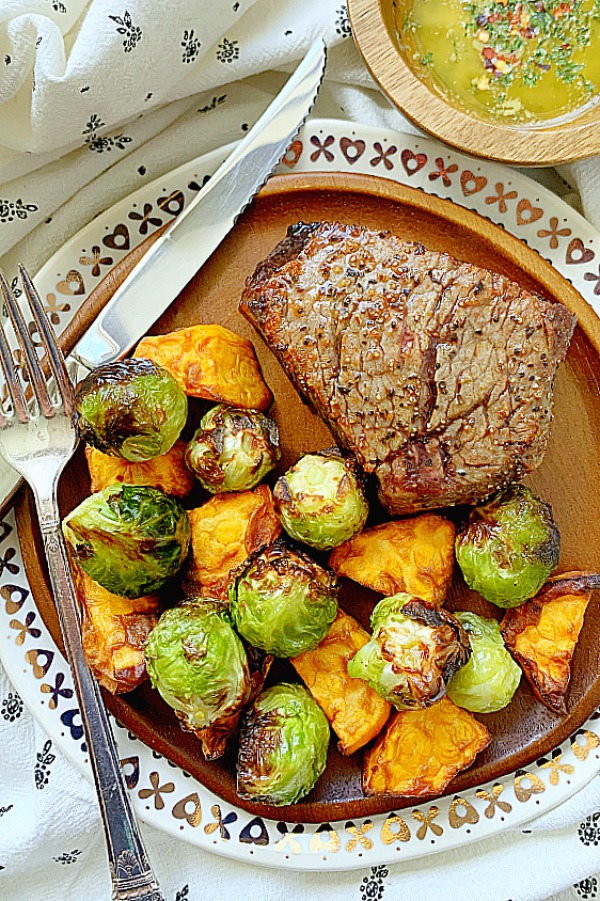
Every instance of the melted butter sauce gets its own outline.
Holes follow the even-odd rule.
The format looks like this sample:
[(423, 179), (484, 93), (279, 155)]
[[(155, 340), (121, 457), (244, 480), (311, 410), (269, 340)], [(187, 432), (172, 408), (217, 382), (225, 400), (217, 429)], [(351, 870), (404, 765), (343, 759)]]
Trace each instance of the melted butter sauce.
[(531, 125), (570, 117), (597, 101), (600, 88), (600, 0), (497, 0), (493, 2), (454, 0), (406, 0), (397, 4), (396, 23), (401, 46), (417, 75), (453, 103), (487, 118)]

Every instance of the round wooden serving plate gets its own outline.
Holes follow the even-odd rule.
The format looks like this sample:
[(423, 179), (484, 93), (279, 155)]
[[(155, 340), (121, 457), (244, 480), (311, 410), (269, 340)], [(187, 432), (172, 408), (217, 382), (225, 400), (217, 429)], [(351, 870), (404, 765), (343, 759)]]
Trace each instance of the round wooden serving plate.
[(521, 166), (548, 166), (593, 156), (600, 152), (600, 104), (596, 104), (574, 117), (534, 126), (515, 125), (483, 119), (453, 104), (419, 78), (405, 58), (399, 43), (394, 19), (403, 0), (348, 0), (348, 10), (353, 34), (357, 45), (372, 76), (393, 104), (420, 128), (448, 144), (475, 156)]
[[(265, 378), (276, 397), (272, 412), (280, 425), (283, 455), (276, 477), (303, 453), (331, 445), (331, 434), (309, 407), (302, 403), (280, 366), (236, 308), (247, 277), (296, 221), (337, 220), (383, 229), (497, 271), (552, 300), (560, 300), (576, 313), (579, 321), (566, 362), (561, 367), (556, 383), (555, 418), (550, 445), (543, 465), (528, 482), (552, 507), (563, 538), (559, 570), (600, 570), (600, 485), (597, 452), (600, 441), (600, 321), (571, 285), (535, 252), (499, 227), (460, 206), (386, 180), (361, 175), (311, 174), (274, 177), (267, 185), (216, 252), (158, 322), (149, 331), (156, 334), (200, 322), (217, 322), (253, 340)], [(225, 801), (261, 816), (291, 822), (325, 823), (358, 818), (413, 805), (416, 799), (363, 796), (361, 785), (362, 752), (343, 758), (331, 741), (327, 770), (305, 801), (282, 809), (240, 800), (235, 789), (235, 747), (222, 759), (209, 763), (203, 759), (197, 739), (181, 730), (174, 715), (148, 683), (124, 697), (103, 694), (110, 712), (141, 740), (187, 771)], [(578, 728), (600, 703), (600, 620), (597, 597), (593, 597), (575, 655), (567, 716), (560, 718), (538, 702), (524, 679), (512, 703), (503, 711), (482, 717), (494, 740), (471, 767), (450, 783), (447, 793), (459, 792), (517, 770), (548, 753)], [(44, 566), (40, 538), (30, 493), (22, 490), (17, 503), (17, 522), (27, 573), (38, 606), (55, 640), (60, 644), (59, 629)], [(62, 480), (60, 501), (64, 514), (90, 493), (87, 471), (80, 449)], [(75, 331), (95, 316), (138, 257), (140, 250), (126, 258), (88, 299)], [(377, 595), (343, 579), (340, 605), (367, 625)], [(448, 601), (449, 610), (469, 609), (498, 618), (501, 612), (468, 590), (457, 572)], [(268, 681), (298, 680), (287, 660), (275, 662)]]

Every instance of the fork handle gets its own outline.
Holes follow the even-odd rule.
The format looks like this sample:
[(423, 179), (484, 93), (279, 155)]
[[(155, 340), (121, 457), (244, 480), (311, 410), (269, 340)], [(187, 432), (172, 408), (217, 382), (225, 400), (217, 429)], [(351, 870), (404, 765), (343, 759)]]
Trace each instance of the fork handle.
[(66, 652), (72, 673), (98, 796), (106, 837), (113, 888), (113, 901), (164, 901), (160, 888), (149, 863), (125, 785), (112, 734), (97, 682), (89, 669), (82, 646), (79, 610), (65, 545), (60, 528), (60, 517), (55, 497), (46, 497), (34, 491), (35, 498), (53, 592), (58, 612)]

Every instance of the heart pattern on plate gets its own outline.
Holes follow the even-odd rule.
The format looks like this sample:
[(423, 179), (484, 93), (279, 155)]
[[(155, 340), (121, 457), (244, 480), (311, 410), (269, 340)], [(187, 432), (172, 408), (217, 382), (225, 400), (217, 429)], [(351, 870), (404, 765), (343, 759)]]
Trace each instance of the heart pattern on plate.
[(112, 250), (129, 250), (130, 246), (130, 238), (129, 231), (126, 225), (122, 224), (118, 224), (114, 229), (114, 231), (103, 237), (103, 243)]
[(539, 207), (535, 207), (527, 198), (523, 198), (518, 202), (516, 212), (517, 224), (521, 226), (529, 224), (540, 219), (543, 214), (543, 209)]
[(591, 262), (594, 259), (595, 255), (594, 251), (590, 248), (585, 247), (583, 242), (579, 237), (571, 239), (566, 251), (566, 264), (574, 265)]
[(401, 161), (405, 170), (409, 176), (412, 176), (425, 166), (427, 162), (427, 155), (424, 153), (415, 153), (409, 149), (404, 149), (401, 154)]
[(85, 287), (82, 275), (76, 269), (70, 269), (65, 278), (59, 281), (56, 286), (59, 293), (66, 295), (83, 295), (85, 292)]
[(461, 173), (460, 180), (461, 188), (465, 197), (480, 192), (486, 186), (488, 181), (485, 176), (478, 176), (469, 170), (465, 170)]
[(345, 158), (350, 164), (354, 164), (361, 158), (365, 151), (366, 147), (366, 143), (362, 140), (356, 140), (354, 141), (345, 137), (340, 138), (340, 146)]

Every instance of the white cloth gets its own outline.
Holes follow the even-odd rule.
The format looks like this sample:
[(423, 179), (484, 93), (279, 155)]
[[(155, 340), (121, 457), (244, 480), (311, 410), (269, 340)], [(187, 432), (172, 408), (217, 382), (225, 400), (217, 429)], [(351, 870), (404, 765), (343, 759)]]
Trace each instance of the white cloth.
[[(315, 36), (323, 35), (330, 48), (328, 73), (314, 114), (415, 131), (375, 88), (353, 44), (343, 0), (183, 0), (0, 0), (0, 252), (3, 270), (12, 278), (20, 259), (35, 271), (68, 237), (117, 200), (183, 162), (242, 136), (269, 102)], [(334, 901), (395, 901), (430, 897), (442, 901), (526, 901), (554, 896), (555, 900), (600, 898), (600, 877), (588, 876), (600, 870), (600, 779), (524, 830), (415, 862), (343, 873), (298, 873), (260, 869), (217, 857), (144, 827), (143, 831), (167, 901), (218, 901), (238, 897), (248, 901), (301, 901), (318, 896)], [(93, 787), (65, 761), (22, 704), (0, 667), (0, 900), (108, 901), (110, 894), (107, 863)], [(579, 189), (586, 215), (600, 227), (596, 201), (600, 188), (600, 165), (594, 160), (564, 168), (563, 174)]]

